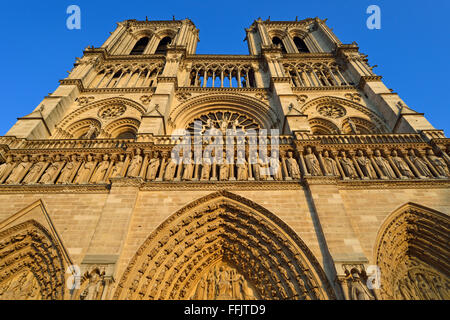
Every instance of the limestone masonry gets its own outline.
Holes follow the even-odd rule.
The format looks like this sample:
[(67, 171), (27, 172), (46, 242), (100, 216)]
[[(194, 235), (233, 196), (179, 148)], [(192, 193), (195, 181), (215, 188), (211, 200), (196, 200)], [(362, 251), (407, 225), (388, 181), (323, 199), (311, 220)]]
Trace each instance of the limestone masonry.
[[(191, 20), (120, 22), (101, 48), (87, 47), (66, 79), (29, 114), (22, 117), (0, 140), (0, 299), (306, 299), (375, 300), (390, 299), (450, 299), (450, 172), (450, 140), (384, 84), (356, 43), (342, 44), (322, 19), (296, 21), (255, 20), (245, 32), (249, 55), (196, 55), (199, 31)], [(174, 162), (174, 146), (187, 146), (180, 129), (200, 138), (201, 157), (193, 151), (180, 153), (185, 161)], [(206, 133), (228, 134), (225, 140), (232, 143), (232, 153), (224, 152), (218, 162), (217, 150), (224, 148)], [(214, 153), (203, 152), (214, 144)], [(267, 147), (267, 156), (259, 151)]]

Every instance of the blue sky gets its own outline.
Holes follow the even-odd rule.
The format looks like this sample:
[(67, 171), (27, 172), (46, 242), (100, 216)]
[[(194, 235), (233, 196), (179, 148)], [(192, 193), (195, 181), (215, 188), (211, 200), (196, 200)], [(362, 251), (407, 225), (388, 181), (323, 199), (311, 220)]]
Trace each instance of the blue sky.
[[(327, 18), (330, 26), (343, 43), (358, 42), (361, 52), (368, 54), (370, 64), (380, 66), (373, 70), (383, 77), (387, 86), (399, 94), (411, 108), (423, 113), (434, 126), (449, 133), (449, 101), (446, 95), (450, 88), (450, 65), (448, 61), (450, 49), (448, 16), (450, 12), (450, 0), (418, 1), (337, 0), (255, 1), (236, 0), (220, 1), (152, 1), (110, 1), (59, 0), (55, 1), (3, 1), (0, 13), (0, 30), (3, 47), (0, 51), (1, 71), (1, 100), (0, 135), (4, 135), (15, 122), (16, 118), (28, 114), (42, 101), (43, 97), (57, 88), (59, 80), (65, 78), (72, 67), (76, 57), (80, 57), (84, 48), (90, 45), (101, 46), (110, 32), (114, 31), (117, 22), (129, 19), (171, 20), (174, 14), (177, 19), (190, 18), (200, 30), (200, 42), (197, 49), (198, 54), (248, 54), (244, 29), (250, 26), (255, 19), (290, 20), (314, 17)], [(66, 8), (73, 3), (81, 7), (82, 30), (67, 30), (66, 25)], [(382, 30), (369, 30), (366, 26), (366, 8), (373, 3), (381, 7)]]

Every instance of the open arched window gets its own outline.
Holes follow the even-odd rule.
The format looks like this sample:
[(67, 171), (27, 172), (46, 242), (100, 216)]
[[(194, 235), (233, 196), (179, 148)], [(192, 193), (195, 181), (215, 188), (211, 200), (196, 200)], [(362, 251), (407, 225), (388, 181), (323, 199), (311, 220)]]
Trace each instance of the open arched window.
[(147, 37), (143, 37), (136, 43), (130, 54), (131, 55), (142, 55), (144, 52), (149, 42), (149, 38)]
[(169, 36), (162, 38), (156, 50), (155, 54), (165, 54), (167, 50), (168, 45), (170, 44), (172, 40)]
[(275, 37), (272, 38), (272, 43), (276, 46), (280, 46), (282, 50), (283, 53), (287, 53), (286, 49), (284, 45), (284, 44), (280, 38), (275, 36)]
[(296, 36), (296, 37), (293, 38), (295, 44), (300, 54), (301, 53), (308, 53), (310, 52), (303, 39), (300, 38)]

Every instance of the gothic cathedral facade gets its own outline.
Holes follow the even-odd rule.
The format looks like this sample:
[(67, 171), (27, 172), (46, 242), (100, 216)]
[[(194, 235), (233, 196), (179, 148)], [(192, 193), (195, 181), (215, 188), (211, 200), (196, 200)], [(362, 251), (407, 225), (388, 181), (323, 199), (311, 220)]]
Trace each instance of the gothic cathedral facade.
[[(372, 300), (395, 299), (450, 299), (450, 172), (450, 140), (427, 121), (423, 114), (413, 110), (375, 74), (356, 43), (343, 45), (323, 20), (317, 18), (298, 21), (255, 20), (246, 31), (249, 55), (195, 54), (200, 32), (191, 20), (120, 22), (101, 48), (87, 47), (65, 80), (28, 115), (21, 117), (0, 141), (0, 299), (166, 299), (175, 300), (238, 299), (305, 299)], [(184, 161), (175, 161), (175, 149)]]

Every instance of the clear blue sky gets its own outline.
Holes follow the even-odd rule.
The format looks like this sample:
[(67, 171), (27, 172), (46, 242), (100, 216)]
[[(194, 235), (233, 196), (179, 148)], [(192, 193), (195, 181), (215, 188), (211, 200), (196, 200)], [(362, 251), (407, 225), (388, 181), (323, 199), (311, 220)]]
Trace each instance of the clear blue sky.
[[(380, 66), (373, 71), (383, 76), (387, 86), (400, 94), (407, 104), (417, 111), (422, 112), (435, 127), (450, 132), (449, 115), (450, 65), (448, 61), (450, 53), (449, 28), (450, 0), (419, 1), (337, 0), (308, 1), (298, 0), (293, 1), (271, 0), (247, 1), (243, 0), (211, 1), (159, 1), (150, 0), (144, 1), (57, 0), (51, 1), (2, 1), (0, 14), (1, 38), (3, 45), (0, 51), (1, 68), (3, 75), (0, 79), (2, 94), (1, 104), (0, 135), (4, 135), (15, 122), (16, 118), (28, 114), (42, 101), (43, 97), (57, 88), (59, 80), (65, 78), (72, 67), (76, 57), (81, 57), (83, 49), (89, 45), (100, 46), (115, 28), (117, 22), (130, 19), (170, 20), (174, 14), (177, 19), (190, 18), (200, 30), (200, 41), (196, 53), (239, 54), (248, 54), (244, 29), (250, 26), (255, 19), (290, 20), (312, 17), (328, 18), (328, 23), (343, 43), (357, 42), (362, 52), (369, 55), (369, 63)], [(366, 8), (372, 4), (380, 5), (382, 15), (382, 30), (369, 30), (366, 26)], [(81, 7), (82, 29), (70, 31), (66, 27), (66, 9), (71, 3)]]

